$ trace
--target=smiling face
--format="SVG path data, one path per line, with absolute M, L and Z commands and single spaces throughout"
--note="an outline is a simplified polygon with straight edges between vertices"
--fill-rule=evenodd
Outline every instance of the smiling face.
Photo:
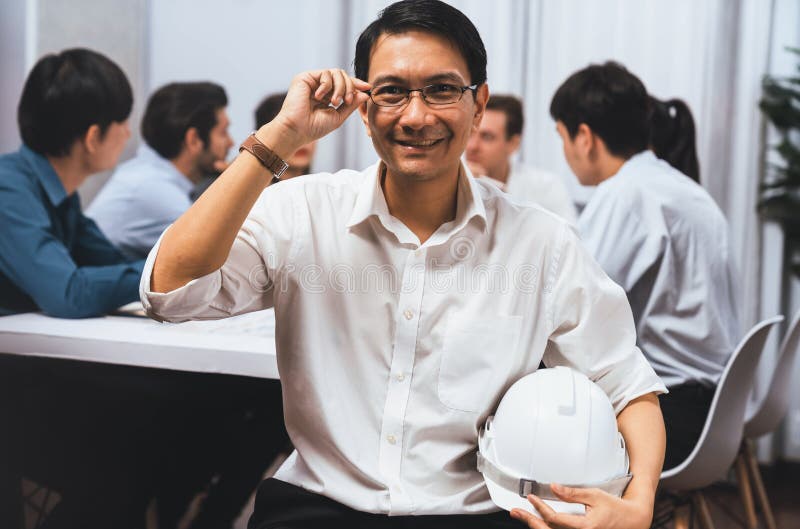
M 477 129 L 488 98 L 488 89 L 484 83 L 475 93 L 468 89 L 459 101 L 451 104 L 431 106 L 424 101 L 419 92 L 413 92 L 407 105 L 398 107 L 381 107 L 368 100 L 359 110 L 378 154 L 387 167 L 387 177 L 415 181 L 430 180 L 443 177 L 457 178 L 460 159 L 472 131 Z M 387 85 L 410 89 L 417 89 L 434 83 L 445 83 L 460 86 L 470 85 L 471 81 L 466 60 L 449 40 L 437 35 L 414 30 L 398 34 L 384 34 L 377 39 L 371 51 L 368 82 L 375 88 Z

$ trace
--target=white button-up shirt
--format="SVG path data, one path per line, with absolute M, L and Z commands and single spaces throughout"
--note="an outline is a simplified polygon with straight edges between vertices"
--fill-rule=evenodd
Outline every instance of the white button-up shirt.
M 728 226 L 723 214 L 708 193 L 700 186 L 649 151 L 645 151 L 630 158 L 615 175 L 600 184 L 579 218 L 579 230 L 587 248 L 613 280 L 626 289 L 636 321 L 638 344 L 668 388 L 687 382 L 696 382 L 709 386 L 716 385 L 727 361 L 741 336 L 736 297 L 737 274 L 729 245 Z
M 158 246 L 150 254 L 141 283 L 142 300 L 149 314 L 162 319 L 218 318 L 275 305 L 278 366 L 283 386 L 286 426 L 296 450 L 276 474 L 277 478 L 331 498 L 360 511 L 398 515 L 486 513 L 497 510 L 476 468 L 477 433 L 507 388 L 520 377 L 536 370 L 542 358 L 547 365 L 568 365 L 588 375 L 605 390 L 618 413 L 634 397 L 665 389 L 635 344 L 633 319 L 624 293 L 587 254 L 567 222 L 537 206 L 517 203 L 489 184 L 478 182 L 463 170 L 459 178 L 456 219 L 441 226 L 424 244 L 389 211 L 380 184 L 380 164 L 366 170 L 304 176 L 265 189 L 240 230 L 225 266 L 166 295 L 149 291 L 150 277 Z
M 575 206 L 571 198 L 565 182 L 558 175 L 518 162 L 512 162 L 509 175 L 505 188 L 506 192 L 522 200 L 534 202 L 559 215 L 574 225 L 577 221 L 577 214 Z

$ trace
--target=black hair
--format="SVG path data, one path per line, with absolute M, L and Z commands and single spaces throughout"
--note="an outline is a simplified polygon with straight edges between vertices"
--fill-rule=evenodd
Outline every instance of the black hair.
M 48 54 L 37 62 L 26 79 L 18 107 L 17 117 L 20 135 L 24 144 L 39 154 L 53 156 L 67 155 L 74 142 L 82 138 L 90 127 L 96 124 L 104 135 L 111 122 L 123 123 L 130 114 L 133 102 L 131 86 L 123 71 L 113 61 L 101 54 L 88 49 L 76 48 L 65 50 L 58 54 Z
M 287 94 L 286 92 L 283 92 L 270 95 L 263 99 L 259 104 L 255 111 L 255 128 L 257 129 L 274 119 L 280 111 Z
M 524 122 L 523 102 L 517 97 L 510 95 L 491 95 L 486 106 L 486 110 L 491 110 L 502 111 L 506 117 L 506 139 L 509 139 L 515 135 L 521 135 L 523 130 Z
M 696 136 L 694 119 L 688 105 L 680 99 L 673 99 L 662 101 L 651 96 L 651 126 L 650 147 L 658 158 L 662 159 L 700 184 L 700 174 L 696 146 Z
M 384 34 L 398 34 L 413 30 L 419 30 L 439 35 L 451 41 L 459 51 L 466 61 L 470 76 L 470 84 L 483 84 L 486 80 L 486 70 L 487 56 L 483 42 L 475 26 L 461 11 L 439 0 L 402 0 L 387 7 L 379 13 L 378 18 L 369 25 L 360 35 L 356 45 L 354 67 L 356 77 L 366 81 L 368 77 L 371 51 L 378 38 Z
M 149 99 L 142 122 L 141 133 L 148 145 L 165 158 L 172 159 L 180 154 L 187 130 L 195 127 L 201 140 L 208 146 L 210 130 L 217 124 L 217 111 L 227 106 L 228 100 L 225 91 L 220 85 L 209 82 L 182 82 L 168 84 L 158 89 Z
M 604 141 L 610 153 L 626 159 L 646 149 L 650 138 L 649 101 L 647 92 L 642 82 L 619 63 L 610 61 L 600 65 L 594 64 L 572 74 L 557 90 L 551 101 L 550 113 L 554 120 L 563 122 L 571 138 L 575 137 L 580 124 L 585 124 Z

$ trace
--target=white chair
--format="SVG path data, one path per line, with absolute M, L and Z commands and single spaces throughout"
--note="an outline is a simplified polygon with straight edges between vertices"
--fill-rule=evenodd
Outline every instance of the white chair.
M 752 387 L 754 373 L 770 330 L 783 320 L 783 316 L 777 316 L 761 322 L 754 326 L 742 340 L 731 356 L 722 374 L 715 392 L 703 430 L 697 443 L 690 455 L 679 465 L 662 473 L 659 487 L 663 490 L 678 492 L 691 499 L 697 509 L 701 525 L 708 529 L 713 529 L 710 513 L 702 489 L 726 476 L 737 455 L 743 432 L 746 406 Z M 677 527 L 682 523 L 681 513 L 676 509 L 673 514 Z
M 751 486 L 755 487 L 756 495 L 768 529 L 776 529 L 777 527 L 763 483 L 757 461 L 753 452 L 752 441 L 775 430 L 788 410 L 790 395 L 790 379 L 800 346 L 800 310 L 792 321 L 781 345 L 779 355 L 764 396 L 758 401 L 751 401 L 746 413 L 746 419 L 744 427 L 744 436 L 736 462 L 736 466 L 740 489 L 745 507 L 746 518 L 749 529 L 755 529 L 758 525 Z

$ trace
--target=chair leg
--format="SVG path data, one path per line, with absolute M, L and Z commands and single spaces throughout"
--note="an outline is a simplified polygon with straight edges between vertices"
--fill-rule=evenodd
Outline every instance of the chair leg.
M 713 520 L 707 503 L 702 491 L 697 491 L 692 494 L 692 499 L 696 509 L 700 524 L 703 529 L 714 529 Z
M 744 441 L 743 446 L 743 455 L 746 461 L 750 477 L 755 487 L 757 500 L 764 516 L 767 529 L 777 529 L 776 523 L 763 482 L 758 464 L 752 449 L 752 444 L 748 441 Z
M 691 505 L 688 503 L 676 506 L 673 519 L 674 521 L 674 529 L 689 529 L 690 525 L 691 515 Z
M 744 453 L 744 447 L 741 447 L 735 461 L 735 470 L 742 502 L 744 508 L 746 521 L 748 529 L 756 529 L 758 523 L 757 520 L 750 480 Z

